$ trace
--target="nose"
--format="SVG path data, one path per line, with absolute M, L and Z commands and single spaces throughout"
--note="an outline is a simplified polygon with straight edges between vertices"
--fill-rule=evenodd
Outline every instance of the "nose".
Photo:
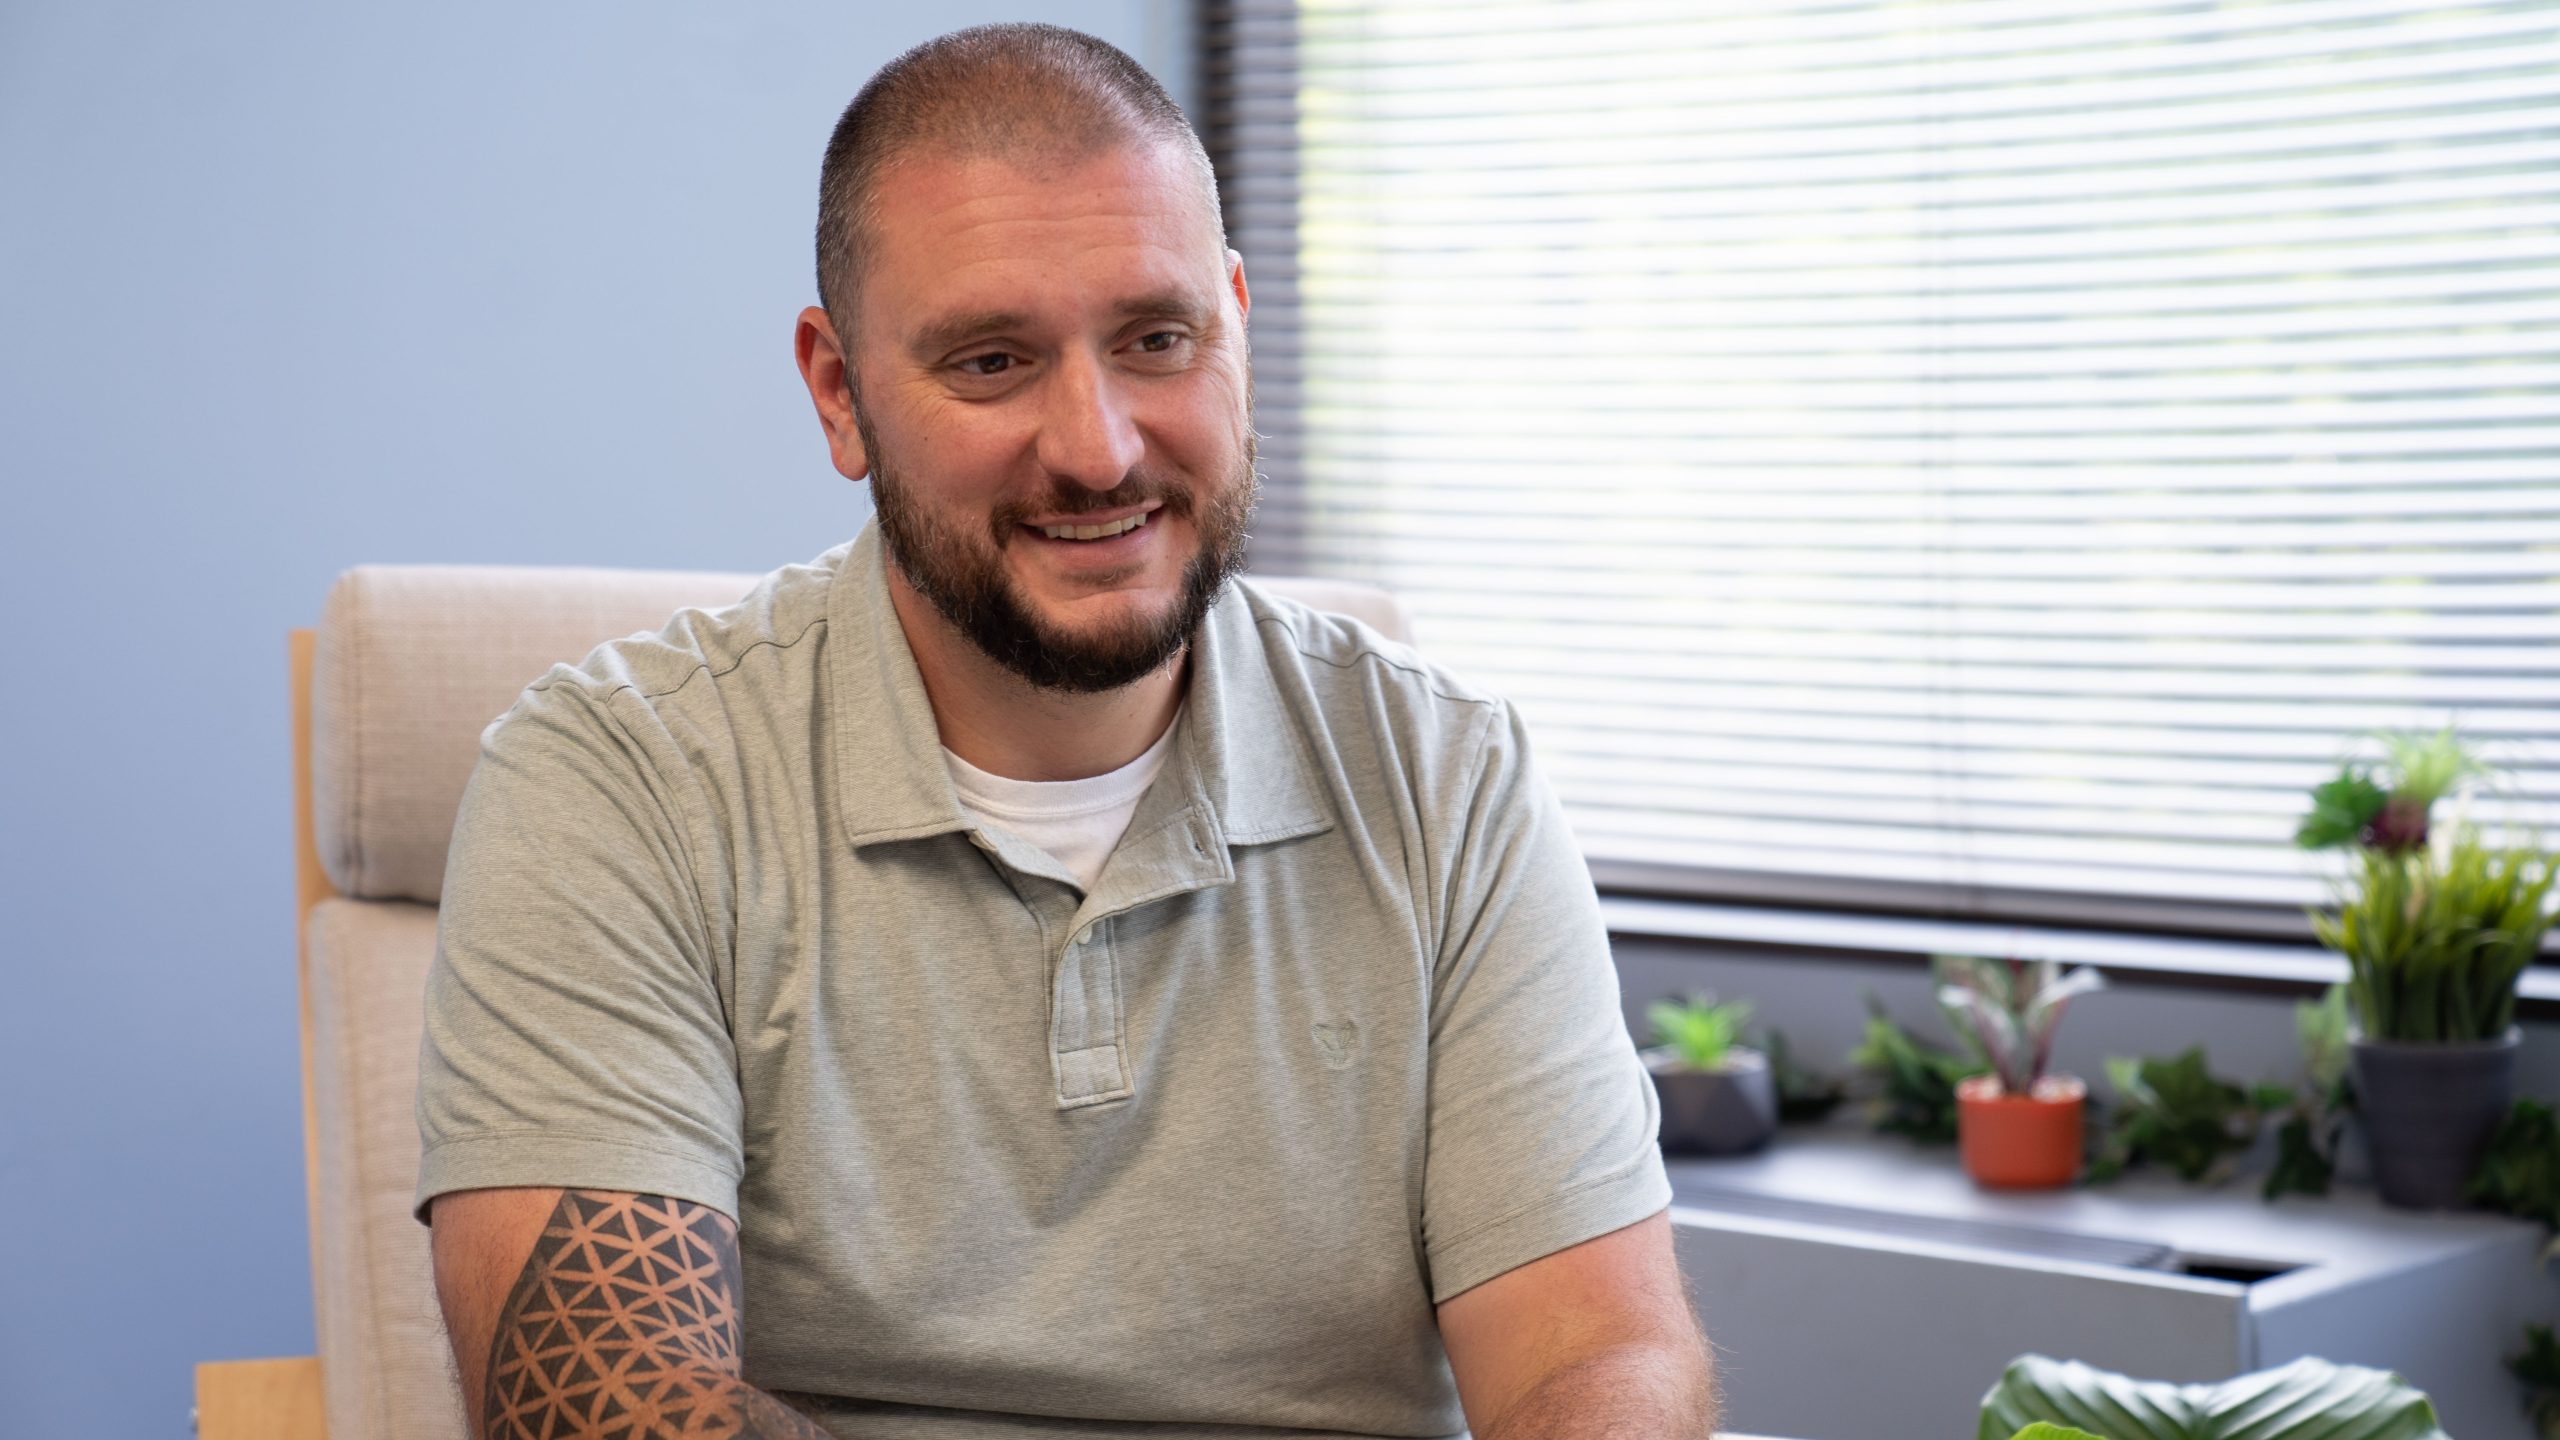
M 1142 457 L 1144 445 L 1126 396 L 1108 369 L 1087 356 L 1062 360 L 1050 377 L 1036 450 L 1040 463 L 1052 474 L 1097 491 L 1107 491 L 1121 484 Z

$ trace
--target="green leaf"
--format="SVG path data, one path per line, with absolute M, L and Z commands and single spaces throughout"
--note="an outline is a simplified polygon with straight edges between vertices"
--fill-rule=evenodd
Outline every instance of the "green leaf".
M 1950 1027 L 1980 1064 L 1998 1076 L 2004 1092 L 2026 1095 L 2045 1074 L 2055 1032 L 2072 999 L 2106 988 L 2102 974 L 2086 965 L 2065 974 L 2055 959 L 1999 960 L 1963 955 L 1941 954 L 1933 957 L 1936 997 Z
M 2492 1209 L 2537 1221 L 2547 1228 L 2560 1229 L 2560 1120 L 2549 1105 L 2533 1098 L 2517 1098 L 2493 1135 L 2467 1192 L 2467 1197 Z
M 2055 1425 L 2047 1422 L 2037 1422 L 2019 1431 L 2010 1440 L 2107 1440 L 2107 1438 L 2081 1429 Z
M 2550 901 L 2560 877 L 2560 856 L 2530 848 L 2491 848 L 2470 827 L 2456 827 L 2440 844 L 2399 854 L 2361 848 L 2353 874 L 2338 885 L 2332 913 L 2312 913 L 2311 925 L 2321 941 L 2348 962 L 2350 1000 L 2366 1036 L 2377 1039 L 2422 1043 L 2496 1039 L 2513 1023 L 2516 985 L 2555 920 Z
M 1809 1123 L 1825 1117 L 1846 1099 L 1846 1088 L 1840 1078 L 1805 1065 L 1794 1057 L 1792 1046 L 1783 1032 L 1773 1027 L 1765 1031 L 1761 1044 L 1767 1056 L 1777 1093 L 1781 1123 Z
M 1683 1001 L 1664 1000 L 1652 1004 L 1647 1011 L 1657 1044 L 1669 1045 L 1682 1063 L 1693 1071 L 1721 1070 L 1753 1011 L 1748 999 L 1718 1003 L 1711 994 L 1698 993 Z
M 2304 1063 L 2314 1088 L 2324 1091 L 2334 1088 L 2345 1074 L 2350 1060 L 2349 1024 L 2347 987 L 2333 984 L 2317 1002 L 2298 1002 L 2295 1008 L 2296 1029 Z
M 2127 1168 L 2148 1162 L 2165 1165 L 2189 1181 L 2221 1178 L 2233 1158 L 2254 1140 L 2262 1120 L 2250 1092 L 2210 1074 L 2200 1045 L 2170 1060 L 2109 1058 L 2106 1069 L 2120 1097 L 2107 1119 L 2090 1173 L 2092 1181 L 2110 1180 Z
M 2525 1326 L 2526 1350 L 2505 1358 L 2506 1367 L 2525 1388 L 2526 1411 L 2545 1440 L 2560 1440 L 2560 1340 L 2549 1325 L 2529 1324 Z
M 2524 1352 L 2507 1358 L 2506 1365 L 2517 1378 L 2528 1385 L 2560 1389 L 2560 1336 L 2556 1336 L 2552 1326 L 2538 1324 L 2526 1324 L 2527 1347 Z
M 2295 841 L 2303 849 L 2325 849 L 2354 843 L 2388 803 L 2389 792 L 2361 769 L 2349 765 L 2336 778 L 2312 790 L 2312 809 L 2299 824 Z
M 1953 1143 L 1956 1138 L 1955 1086 L 1963 1079 L 1985 1072 L 1986 1067 L 1948 1051 L 1925 1044 L 1898 1025 L 1870 998 L 1871 1014 L 1862 1044 L 1851 1053 L 1849 1061 L 1869 1077 L 1875 1087 L 1876 1129 L 1930 1143 Z
M 2334 1137 L 2325 1147 L 2316 1136 L 2313 1119 L 2297 1113 L 2278 1130 L 2278 1155 L 2262 1186 L 2262 1197 L 2270 1201 L 2289 1193 L 2325 1197 L 2334 1177 Z
M 2395 782 L 2389 788 L 2394 795 L 2404 796 L 2421 807 L 2430 807 L 2464 779 L 2488 774 L 2487 768 L 2476 758 L 2450 725 L 2436 732 L 2395 732 L 2383 736 Z
M 2007 1440 L 2035 1421 L 2091 1429 L 2111 1440 L 2308 1440 L 2347 1435 L 2363 1440 L 2448 1440 L 2426 1395 L 2386 1372 L 2309 1358 L 2213 1384 L 2190 1385 L 2138 1380 L 2078 1363 L 2029 1354 L 2013 1362 L 1984 1398 L 1976 1440 Z

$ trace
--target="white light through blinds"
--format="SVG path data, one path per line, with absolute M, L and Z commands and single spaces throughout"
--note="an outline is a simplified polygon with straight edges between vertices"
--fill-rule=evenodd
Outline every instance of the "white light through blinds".
M 1519 704 L 1602 880 L 1746 896 L 1899 898 L 1941 909 L 2197 914 L 2221 904 L 2289 916 L 2324 893 L 2289 833 L 2356 731 L 2458 722 L 2512 771 L 2516 796 L 2474 812 L 2497 824 L 2560 817 L 2560 152 L 2560 4 L 2024 0 L 1348 3 L 1212 7 L 1210 76 L 1233 232 L 1255 282 L 1254 341 L 1270 488 L 1257 565 L 1375 579 L 1407 597 L 1429 653 Z

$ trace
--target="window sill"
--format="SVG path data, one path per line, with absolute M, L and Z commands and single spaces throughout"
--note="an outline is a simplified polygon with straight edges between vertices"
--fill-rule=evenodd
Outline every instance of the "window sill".
M 2347 978 L 2345 962 L 2315 946 L 2206 939 L 1736 905 L 1602 893 L 1600 904 L 1611 935 L 1860 960 L 1922 963 L 1939 952 L 2050 957 L 2065 963 L 2096 965 L 2116 978 L 2307 996 Z M 2519 981 L 2519 1018 L 2560 1020 L 2560 967 L 2539 965 Z

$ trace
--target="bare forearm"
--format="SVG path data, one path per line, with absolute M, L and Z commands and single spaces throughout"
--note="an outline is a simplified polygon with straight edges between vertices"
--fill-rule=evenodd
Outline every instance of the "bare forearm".
M 1704 1440 L 1713 1433 L 1717 1409 L 1710 1362 L 1703 1346 L 1626 1345 L 1596 1352 L 1553 1370 L 1513 1401 L 1478 1440 L 1628 1440 Z
M 565 1192 L 506 1302 L 487 1359 L 480 1412 L 482 1440 L 567 1440 L 610 1435 L 619 1440 L 831 1440 L 826 1432 L 779 1400 L 741 1380 L 740 1270 L 734 1231 L 723 1217 L 700 1206 L 656 1197 Z

